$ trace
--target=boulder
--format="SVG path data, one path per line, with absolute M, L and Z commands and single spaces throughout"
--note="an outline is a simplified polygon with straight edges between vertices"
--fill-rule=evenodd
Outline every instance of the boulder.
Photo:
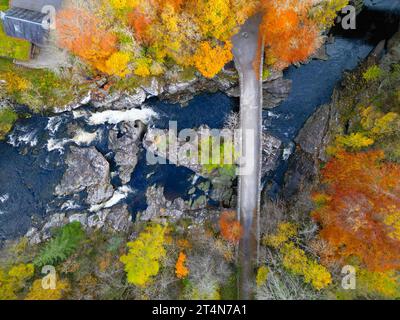
M 164 88 L 162 84 L 159 82 L 157 78 L 153 77 L 147 85 L 142 85 L 141 87 L 145 92 L 147 97 L 159 96 L 160 95 L 164 92 Z
M 289 160 L 288 169 L 286 173 L 283 187 L 281 192 L 282 198 L 293 203 L 297 203 L 296 199 L 304 198 L 304 195 L 308 195 L 319 180 L 319 174 L 320 162 L 327 162 L 326 148 L 335 134 L 339 127 L 338 111 L 335 103 L 336 97 L 334 93 L 332 104 L 321 106 L 308 120 L 295 139 L 296 145 L 296 150 Z M 311 205 L 306 200 L 303 205 Z M 310 199 L 307 196 L 305 198 Z
M 87 227 L 94 229 L 101 229 L 105 228 L 108 230 L 118 232 L 127 232 L 131 224 L 131 215 L 129 212 L 126 204 L 119 204 L 109 208 L 105 209 L 98 212 L 88 217 Z
M 173 95 L 186 90 L 192 86 L 198 79 L 195 76 L 194 78 L 188 81 L 184 81 L 170 84 L 166 87 L 166 93 Z
M 267 133 L 263 133 L 262 150 L 262 177 L 268 174 L 276 169 L 281 158 L 283 151 L 283 145 L 282 141 L 275 137 Z
M 286 100 L 290 93 L 292 85 L 292 81 L 287 79 L 279 78 L 275 80 L 263 83 L 263 108 L 269 109 L 277 106 L 285 100 Z
M 63 176 L 61 181 L 55 190 L 55 195 L 60 196 L 64 196 L 79 193 L 86 190 L 88 195 L 86 200 L 88 204 L 93 205 L 99 204 L 108 200 L 111 198 L 114 192 L 113 188 L 110 183 L 110 168 L 109 164 L 102 154 L 95 149 L 94 147 L 82 148 L 71 146 L 66 159 L 67 169 Z
M 135 88 L 133 92 L 117 92 L 110 94 L 108 94 L 100 99 L 95 100 L 91 101 L 95 108 L 109 110 L 107 109 L 122 110 L 126 110 L 138 107 L 142 105 L 146 99 L 146 92 L 141 88 Z
M 178 198 L 173 201 L 168 201 L 164 196 L 164 188 L 162 187 L 152 186 L 147 189 L 146 193 L 146 197 L 148 206 L 146 210 L 140 214 L 140 220 L 147 221 L 158 219 L 167 219 L 170 221 L 175 221 L 182 217 L 186 209 L 189 209 L 187 205 L 183 199 Z
M 127 184 L 131 180 L 131 175 L 137 165 L 139 150 L 140 152 L 139 145 L 146 129 L 146 126 L 140 121 L 126 122 L 121 123 L 109 132 L 109 148 L 114 152 L 114 159 L 118 167 L 119 176 L 123 184 Z
M 146 95 L 145 91 L 141 88 L 136 88 L 134 93 L 125 93 L 117 100 L 112 104 L 112 109 L 123 110 L 135 108 L 140 106 L 144 103 L 146 99 Z
M 69 223 L 76 222 L 76 221 L 80 223 L 84 228 L 87 226 L 87 215 L 86 213 L 80 214 L 76 213 L 78 214 L 72 214 L 68 219 Z

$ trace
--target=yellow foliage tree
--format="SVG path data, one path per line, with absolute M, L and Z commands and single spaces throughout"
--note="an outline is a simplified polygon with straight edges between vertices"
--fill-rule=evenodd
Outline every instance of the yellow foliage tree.
M 65 295 L 70 289 L 69 283 L 65 280 L 61 280 L 57 281 L 55 289 L 44 289 L 42 285 L 42 279 L 38 279 L 34 281 L 32 286 L 29 292 L 25 298 L 25 300 L 59 300 L 66 296 Z
M 110 58 L 105 62 L 105 71 L 109 74 L 116 75 L 122 78 L 129 74 L 130 72 L 128 66 L 128 64 L 130 60 L 130 55 L 127 53 L 121 52 L 117 52 L 112 54 Z
M 349 135 L 343 136 L 338 136 L 336 139 L 336 145 L 339 147 L 343 147 L 356 151 L 365 148 L 374 144 L 374 140 L 366 136 L 362 133 L 356 132 L 358 133 L 353 133 Z
M 256 280 L 257 287 L 259 287 L 266 283 L 267 279 L 268 279 L 268 275 L 269 271 L 268 267 L 264 266 L 259 267 L 257 271 Z
M 233 45 L 228 41 L 223 47 L 218 45 L 214 47 L 208 42 L 203 42 L 200 46 L 193 58 L 193 62 L 196 67 L 205 77 L 209 78 L 213 78 L 223 67 L 226 63 L 232 60 L 233 56 L 231 50 Z
M 159 225 L 153 225 L 146 228 L 135 241 L 129 242 L 127 245 L 129 249 L 128 254 L 121 256 L 120 261 L 124 264 L 128 282 L 140 287 L 144 287 L 148 284 L 152 277 L 159 273 L 161 259 L 165 257 L 166 253 L 164 246 L 165 239 L 166 227 Z
M 275 234 L 267 235 L 263 238 L 263 243 L 264 245 L 272 247 L 276 249 L 279 248 L 292 237 L 296 236 L 297 234 L 297 226 L 294 224 L 290 222 L 283 222 L 278 225 L 277 231 Z
M 288 222 L 283 222 L 278 225 L 277 233 L 265 236 L 263 243 L 266 245 L 278 250 L 282 256 L 282 264 L 287 270 L 296 275 L 304 277 L 304 282 L 312 285 L 316 290 L 320 290 L 328 286 L 332 281 L 331 275 L 327 269 L 310 258 L 306 254 L 303 250 L 298 247 L 289 239 L 296 236 L 298 232 L 296 225 Z
M 320 290 L 328 286 L 332 281 L 331 275 L 327 269 L 323 266 L 308 258 L 303 250 L 297 247 L 291 242 L 287 243 L 281 248 L 281 252 L 283 256 L 282 261 L 284 267 L 291 272 L 296 275 L 304 276 L 304 283 L 310 283 L 315 289 Z
M 10 300 L 17 299 L 17 296 L 20 290 L 22 290 L 26 281 L 32 277 L 34 273 L 34 268 L 33 264 L 20 264 L 12 267 L 7 271 L 0 269 L 0 300 Z

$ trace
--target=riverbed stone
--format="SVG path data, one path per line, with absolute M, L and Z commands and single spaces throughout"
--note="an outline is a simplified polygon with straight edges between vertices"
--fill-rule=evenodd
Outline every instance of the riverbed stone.
M 145 124 L 140 121 L 135 121 L 134 123 L 130 122 L 124 122 L 109 131 L 109 148 L 114 152 L 114 159 L 118 167 L 119 176 L 123 184 L 127 184 L 131 179 L 131 175 L 135 168 L 138 162 L 138 155 L 140 150 L 139 146 L 146 128 Z
M 287 99 L 290 93 L 292 86 L 292 81 L 288 79 L 279 78 L 273 81 L 263 82 L 263 108 L 268 109 L 274 108 L 280 104 Z
M 130 109 L 138 107 L 142 105 L 146 99 L 146 95 L 145 91 L 141 88 L 137 88 L 131 93 L 125 93 L 117 100 L 112 104 L 112 109 L 121 110 Z
M 262 176 L 266 175 L 273 171 L 277 168 L 278 164 L 283 152 L 283 145 L 282 141 L 275 137 L 267 133 L 263 133 L 262 144 Z
M 164 91 L 164 87 L 161 83 L 156 77 L 152 77 L 149 81 L 150 82 L 141 86 L 141 87 L 144 91 L 146 94 L 147 98 L 161 95 Z
M 95 149 L 94 147 L 82 148 L 71 146 L 66 159 L 67 169 L 63 176 L 61 181 L 55 190 L 55 195 L 60 196 L 64 196 L 79 193 L 86 190 L 88 195 L 86 201 L 89 205 L 94 205 L 102 203 L 108 200 L 112 197 L 114 190 L 110 183 L 110 165 L 100 152 Z
M 188 89 L 189 88 L 198 80 L 196 77 L 193 77 L 193 78 L 187 81 L 183 81 L 175 83 L 172 83 L 166 86 L 166 92 L 171 95 L 173 95 Z
M 85 213 L 81 214 L 79 213 L 75 213 L 77 214 L 73 214 L 68 218 L 69 222 L 70 223 L 74 222 L 78 222 L 85 228 L 87 225 L 87 214 Z
M 36 245 L 40 243 L 41 243 L 42 239 L 41 240 L 41 235 L 37 228 L 33 227 L 28 230 L 28 231 L 25 235 L 26 239 L 27 238 L 30 245 Z
M 106 228 L 110 231 L 115 232 L 127 232 L 131 224 L 131 215 L 129 212 L 126 204 L 119 204 L 110 208 L 104 209 L 93 215 L 89 216 L 88 221 L 88 227 L 96 229 Z
M 53 214 L 45 224 L 42 229 L 42 231 L 44 231 L 59 227 L 63 226 L 66 222 L 64 213 L 55 213 L 57 214 Z
M 157 220 L 177 221 L 183 216 L 185 211 L 190 209 L 190 205 L 185 201 L 181 198 L 177 198 L 172 201 L 166 199 L 164 195 L 164 188 L 160 186 L 151 186 L 147 189 L 146 196 L 148 206 L 146 210 L 139 215 L 140 220 L 144 221 Z

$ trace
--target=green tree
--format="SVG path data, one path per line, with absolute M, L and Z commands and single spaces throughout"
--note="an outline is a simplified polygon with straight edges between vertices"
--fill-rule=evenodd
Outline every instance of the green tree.
M 85 233 L 82 226 L 79 222 L 75 221 L 62 227 L 56 235 L 43 249 L 39 256 L 34 260 L 34 264 L 39 267 L 44 265 L 51 264 L 55 264 L 65 260 L 72 254 L 74 253 L 79 246 L 81 242 L 85 237 Z

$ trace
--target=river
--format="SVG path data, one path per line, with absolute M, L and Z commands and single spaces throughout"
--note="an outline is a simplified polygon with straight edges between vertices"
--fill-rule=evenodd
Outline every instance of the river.
M 95 109 L 89 105 L 76 112 L 68 112 L 51 117 L 35 115 L 27 119 L 20 119 L 6 140 L 0 143 L 0 240 L 18 237 L 26 233 L 33 221 L 40 221 L 51 214 L 66 211 L 83 211 L 89 209 L 83 202 L 84 194 L 71 197 L 58 198 L 53 195 L 54 188 L 59 182 L 65 169 L 64 163 L 68 146 L 77 143 L 94 146 L 107 158 L 110 153 L 107 144 L 108 132 L 113 125 L 107 124 L 91 125 L 88 120 Z M 292 67 L 285 72 L 285 77 L 293 80 L 293 87 L 289 98 L 277 108 L 264 112 L 264 129 L 284 142 L 288 156 L 294 138 L 305 122 L 319 105 L 329 102 L 334 87 L 339 83 L 344 71 L 354 69 L 360 61 L 364 59 L 379 40 L 390 37 L 396 29 L 397 20 L 392 21 L 388 20 L 385 12 L 369 11 L 361 14 L 359 28 L 355 31 L 344 32 L 340 29 L 335 31 L 336 41 L 328 46 L 329 61 L 314 61 L 298 68 Z M 195 176 L 193 172 L 185 168 L 172 165 L 160 165 L 150 166 L 145 163 L 145 150 L 141 150 L 140 160 L 132 176 L 131 182 L 126 186 L 122 186 L 119 179 L 113 179 L 112 183 L 116 189 L 120 188 L 120 201 L 127 203 L 132 214 L 146 208 L 145 192 L 148 186 L 156 184 L 164 186 L 166 197 L 170 199 L 181 197 L 185 199 L 202 195 L 202 191 L 198 189 L 193 195 L 188 195 L 188 190 L 205 180 Z M 177 120 L 179 129 L 195 127 L 205 123 L 212 128 L 221 128 L 227 115 L 233 110 L 238 111 L 239 99 L 227 97 L 224 93 L 199 94 L 185 108 L 163 102 L 156 98 L 150 99 L 145 103 L 158 115 L 150 119 L 149 125 L 160 128 L 167 128 L 169 120 Z M 281 161 L 278 169 L 264 181 L 272 181 L 277 190 L 281 184 L 287 163 L 286 158 Z M 373 33 L 370 27 L 372 23 L 376 24 Z M 115 165 L 111 162 L 112 171 L 116 170 Z M 71 139 L 71 130 L 76 134 Z

